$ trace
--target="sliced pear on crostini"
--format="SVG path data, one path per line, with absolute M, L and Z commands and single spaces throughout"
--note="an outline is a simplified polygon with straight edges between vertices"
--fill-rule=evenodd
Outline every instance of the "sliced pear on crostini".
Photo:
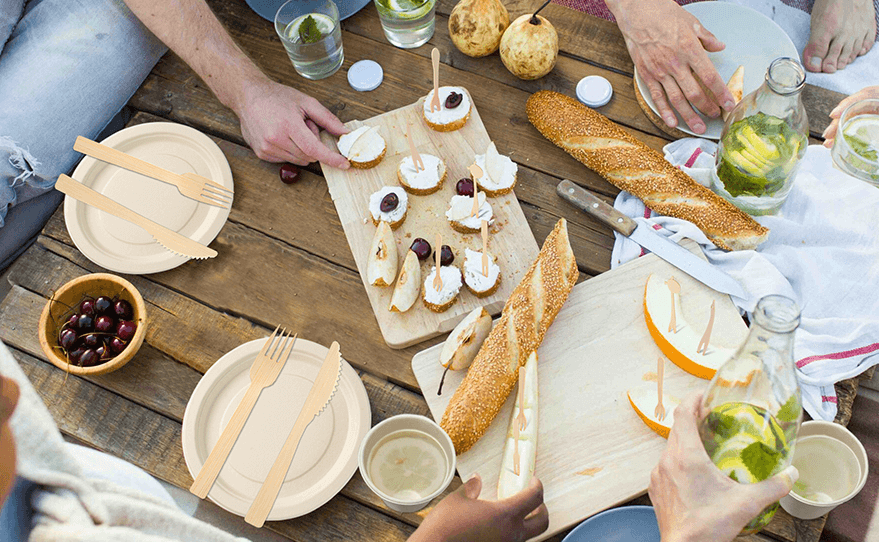
M 674 422 L 674 411 L 680 402 L 680 400 L 666 393 L 663 394 L 663 405 L 665 409 L 665 417 L 660 421 L 655 415 L 655 410 L 658 403 L 658 394 L 656 385 L 650 385 L 631 389 L 627 393 L 630 404 L 640 419 L 652 430 L 661 436 L 667 439 Z
M 421 268 L 416 254 L 412 250 L 408 250 L 400 271 L 390 303 L 389 310 L 393 312 L 406 312 L 415 302 L 418 298 L 420 292 L 421 282 Z
M 349 151 L 349 159 L 359 160 L 371 147 L 384 147 L 384 142 L 378 132 L 379 128 L 376 126 L 372 126 L 362 133 L 352 144 Z
M 511 419 L 502 459 L 502 464 L 498 482 L 498 500 L 506 499 L 518 493 L 527 487 L 534 474 L 536 461 L 538 429 L 538 399 L 537 356 L 536 352 L 532 352 L 525 365 L 524 391 L 523 389 L 524 403 L 520 405 L 518 395 L 511 415 Z M 526 421 L 525 429 L 517 432 L 513 425 L 519 423 L 518 418 L 520 408 L 524 414 Z M 519 455 L 518 476 L 515 472 L 514 464 L 517 438 Z
M 491 180 L 498 183 L 502 181 L 504 170 L 504 165 L 497 150 L 494 142 L 491 142 L 488 147 L 485 154 L 485 160 L 486 172 Z
M 672 301 L 670 290 L 662 278 L 652 274 L 645 284 L 644 308 L 645 320 L 650 334 L 662 352 L 681 369 L 699 378 L 711 379 L 719 367 L 735 353 L 733 349 L 720 347 L 710 343 L 705 354 L 697 352 L 707 321 L 700 328 L 694 328 L 684 319 L 679 294 L 674 294 L 674 307 L 676 318 L 676 331 L 668 332 L 671 317 Z
M 392 230 L 387 222 L 380 221 L 373 239 L 367 261 L 367 277 L 371 285 L 382 287 L 388 287 L 393 283 L 397 273 L 398 260 L 397 247 Z
M 442 386 L 448 370 L 462 370 L 469 367 L 488 335 L 492 326 L 492 320 L 490 315 L 482 306 L 472 311 L 455 327 L 446 340 L 440 355 L 440 363 L 446 369 L 443 373 L 439 387 L 438 395 L 441 394 Z

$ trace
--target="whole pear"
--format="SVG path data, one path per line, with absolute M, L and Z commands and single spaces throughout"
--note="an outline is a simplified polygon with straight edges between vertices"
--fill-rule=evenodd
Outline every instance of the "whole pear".
M 558 35 L 552 24 L 545 18 L 540 15 L 525 14 L 519 17 L 508 27 L 501 38 L 500 47 L 500 55 L 503 62 L 509 71 L 521 79 L 530 80 L 537 79 L 546 75 L 554 68 L 558 53 Z
M 493 53 L 498 49 L 501 38 L 509 24 L 509 13 L 500 0 L 461 0 L 451 12 L 449 20 L 449 32 L 454 45 L 463 53 L 472 57 L 482 57 Z

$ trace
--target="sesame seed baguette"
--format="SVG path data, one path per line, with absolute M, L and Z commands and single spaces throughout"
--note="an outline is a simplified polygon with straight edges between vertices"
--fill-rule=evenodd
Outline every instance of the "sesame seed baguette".
M 726 250 L 754 249 L 768 237 L 769 231 L 733 205 L 670 164 L 662 155 L 635 138 L 606 117 L 565 95 L 551 91 L 538 91 L 529 98 L 526 107 L 529 120 L 543 135 L 618 188 L 632 193 L 657 213 L 690 221 L 702 230 L 715 245 Z
M 561 219 L 547 237 L 535 261 L 511 294 L 497 323 L 484 342 L 461 384 L 452 396 L 440 423 L 452 440 L 457 454 L 465 453 L 482 437 L 500 410 L 518 380 L 518 368 L 524 365 L 530 354 L 537 349 L 580 275 L 569 241 L 565 219 Z

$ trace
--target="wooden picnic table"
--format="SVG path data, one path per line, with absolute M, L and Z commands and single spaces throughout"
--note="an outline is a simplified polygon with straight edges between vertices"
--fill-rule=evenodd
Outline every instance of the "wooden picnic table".
M 192 483 L 181 453 L 181 420 L 189 397 L 203 373 L 222 355 L 246 341 L 266 336 L 277 322 L 322 345 L 338 339 L 347 360 L 358 370 L 371 401 L 373 424 L 400 412 L 430 415 L 409 364 L 415 353 L 440 341 L 441 337 L 400 351 L 385 346 L 328 191 L 316 164 L 304 171 L 298 184 L 286 185 L 278 181 L 278 165 L 260 161 L 244 143 L 236 117 L 215 98 L 201 80 L 172 52 L 161 60 L 128 104 L 135 113 L 130 124 L 165 120 L 193 126 L 214 138 L 230 163 L 235 182 L 235 201 L 229 219 L 212 245 L 220 254 L 216 259 L 189 263 L 171 271 L 147 276 L 128 276 L 148 303 L 149 321 L 145 343 L 134 359 L 121 370 L 102 377 L 71 377 L 48 363 L 40 349 L 36 333 L 39 314 L 52 291 L 74 277 L 103 270 L 85 258 L 73 245 L 60 207 L 33 246 L 15 263 L 8 276 L 13 288 L 0 306 L 0 337 L 10 347 L 46 403 L 61 431 L 72 439 L 130 461 L 155 476 L 184 489 Z M 561 53 L 554 71 L 539 81 L 522 81 L 509 74 L 497 55 L 479 59 L 467 58 L 452 46 L 446 24 L 455 0 L 437 1 L 436 32 L 429 44 L 414 50 L 398 50 L 385 40 L 375 8 L 370 5 L 343 23 L 344 67 L 325 81 L 308 82 L 295 73 L 272 27 L 240 1 L 208 1 L 240 46 L 273 78 L 315 96 L 344 121 L 362 119 L 415 102 L 433 87 L 429 52 L 434 45 L 442 51 L 442 80 L 469 89 L 490 135 L 520 165 L 516 193 L 538 244 L 561 216 L 568 219 L 570 236 L 583 280 L 609 269 L 613 237 L 610 230 L 569 206 L 554 194 L 557 182 L 568 177 L 611 202 L 618 190 L 544 139 L 527 121 L 524 102 L 533 91 L 550 88 L 573 96 L 577 80 L 592 73 L 604 76 L 614 85 L 614 98 L 600 111 L 658 150 L 669 138 L 649 121 L 637 104 L 632 82 L 633 66 L 616 25 L 554 4 L 543 12 L 559 31 Z M 269 523 L 265 527 L 296 541 L 360 540 L 404 541 L 436 503 L 418 513 L 402 514 L 387 509 L 357 472 L 341 493 L 315 512 L 293 520 Z M 780 510 L 768 529 L 746 540 L 818 541 L 826 519 L 799 522 Z M 375 91 L 360 94 L 347 85 L 346 68 L 360 59 L 377 59 L 384 69 L 384 83 Z M 814 136 L 826 128 L 827 114 L 842 96 L 809 86 L 803 94 Z M 858 380 L 839 383 L 839 422 L 847 425 Z M 532 1 L 506 0 L 512 18 L 534 7 Z M 461 485 L 457 478 L 445 494 Z M 632 503 L 649 503 L 645 495 Z

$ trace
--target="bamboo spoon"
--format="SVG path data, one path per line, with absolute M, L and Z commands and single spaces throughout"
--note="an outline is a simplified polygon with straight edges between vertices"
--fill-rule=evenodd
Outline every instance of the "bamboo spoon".
M 434 91 L 430 107 L 432 112 L 437 111 L 441 111 L 442 109 L 441 103 L 439 97 L 439 71 L 440 53 L 437 48 L 433 48 L 431 54 L 433 73 Z

